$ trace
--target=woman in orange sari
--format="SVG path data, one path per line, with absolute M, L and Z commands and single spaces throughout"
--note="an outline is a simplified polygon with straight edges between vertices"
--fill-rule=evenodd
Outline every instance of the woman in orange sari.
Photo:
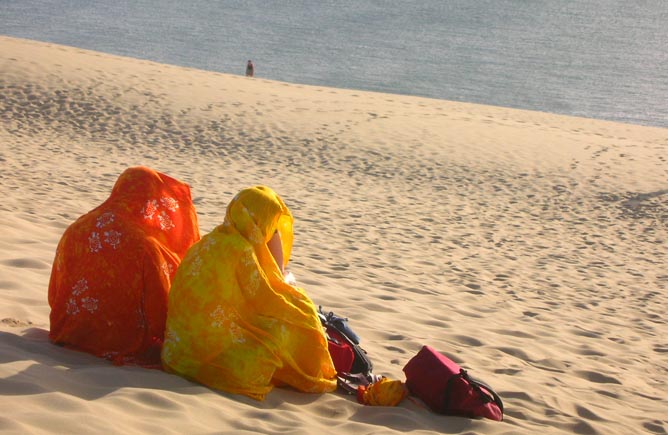
M 224 222 L 191 248 L 179 268 L 171 288 L 162 362 L 165 369 L 213 388 L 244 395 L 260 400 L 276 385 L 288 385 L 305 392 L 326 392 L 336 389 L 336 374 L 328 349 L 327 339 L 313 303 L 303 290 L 285 282 L 283 271 L 290 258 L 293 236 L 293 217 L 281 198 L 268 187 L 259 186 L 243 190 L 228 205 Z
M 169 288 L 176 270 L 189 247 L 200 238 L 197 218 L 188 185 L 166 175 L 145 167 L 133 167 L 123 172 L 115 183 L 110 196 L 104 203 L 76 220 L 64 233 L 58 245 L 52 269 L 48 297 L 51 309 L 49 337 L 54 343 L 109 359 L 118 364 L 132 363 L 155 368 L 160 368 L 160 351 L 163 340 Z

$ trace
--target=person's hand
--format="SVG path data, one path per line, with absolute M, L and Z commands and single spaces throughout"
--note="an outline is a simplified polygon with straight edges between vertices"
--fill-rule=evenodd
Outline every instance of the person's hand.
M 295 286 L 297 284 L 296 279 L 293 273 L 289 271 L 287 271 L 284 275 L 284 281 L 288 284 Z

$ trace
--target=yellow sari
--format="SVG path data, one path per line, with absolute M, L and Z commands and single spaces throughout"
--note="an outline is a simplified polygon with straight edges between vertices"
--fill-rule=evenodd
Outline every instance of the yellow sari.
M 326 337 L 313 303 L 303 291 L 284 282 L 282 274 L 266 244 L 277 230 L 281 237 L 285 267 L 290 257 L 293 238 L 293 217 L 281 198 L 268 187 L 258 186 L 241 191 L 228 206 L 224 223 L 213 230 L 190 249 L 177 271 L 170 293 L 162 362 L 165 369 L 213 388 L 262 400 L 275 385 L 288 385 L 305 392 L 327 392 L 336 389 L 336 373 L 328 350 Z

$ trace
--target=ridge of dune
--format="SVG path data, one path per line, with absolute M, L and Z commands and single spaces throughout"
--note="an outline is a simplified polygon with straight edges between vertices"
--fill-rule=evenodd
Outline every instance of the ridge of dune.
M 570 433 L 589 434 L 668 433 L 666 387 L 668 358 L 666 243 L 668 232 L 668 130 L 535 112 L 414 97 L 300 85 L 196 70 L 51 44 L 0 36 L 0 339 L 0 407 L 10 411 L 0 416 L 0 431 L 11 433 L 153 432 L 192 433 L 474 433 L 501 434 Z M 307 395 L 277 388 L 264 403 L 210 390 L 172 375 L 133 367 L 117 367 L 88 355 L 59 348 L 48 343 L 49 309 L 46 297 L 51 264 L 60 235 L 71 222 L 106 199 L 117 176 L 128 166 L 146 165 L 190 183 L 203 233 L 222 221 L 226 204 L 239 189 L 256 184 L 270 184 L 285 200 L 295 216 L 295 244 L 291 269 L 314 302 L 349 318 L 380 374 L 403 380 L 402 366 L 426 343 L 447 354 L 498 390 L 507 408 L 503 423 L 438 416 L 409 400 L 395 408 L 362 407 L 341 394 Z

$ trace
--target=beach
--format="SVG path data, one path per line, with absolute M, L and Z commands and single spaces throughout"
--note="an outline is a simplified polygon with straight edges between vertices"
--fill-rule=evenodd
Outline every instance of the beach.
M 668 129 L 416 97 L 311 86 L 196 70 L 46 43 L 0 36 L 0 407 L 0 430 L 4 433 L 337 433 L 594 434 L 667 433 L 668 351 L 666 245 L 668 233 Z M 123 169 L 143 164 L 190 184 L 203 235 L 222 222 L 227 204 L 240 189 L 257 184 L 269 185 L 283 197 L 295 218 L 295 244 L 290 269 L 316 304 L 349 318 L 380 375 L 404 381 L 403 366 L 425 345 L 433 346 L 494 387 L 505 402 L 504 422 L 437 416 L 413 399 L 394 407 L 365 407 L 341 393 L 314 395 L 276 388 L 264 402 L 216 391 L 160 371 L 114 365 L 102 359 L 55 346 L 48 341 L 49 313 L 47 290 L 56 245 L 67 225 L 105 200 Z

